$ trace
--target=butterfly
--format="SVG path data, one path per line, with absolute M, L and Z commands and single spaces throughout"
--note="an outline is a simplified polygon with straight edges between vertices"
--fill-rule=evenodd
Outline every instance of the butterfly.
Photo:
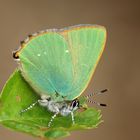
M 47 108 L 49 111 L 54 113 L 49 122 L 47 127 L 50 127 L 55 117 L 59 114 L 63 116 L 67 116 L 67 115 L 71 114 L 72 121 L 73 125 L 75 122 L 74 117 L 74 113 L 81 105 L 79 99 L 80 96 L 84 91 L 87 87 L 95 70 L 95 69 L 104 49 L 106 40 L 106 31 L 105 27 L 97 25 L 83 24 L 85 25 L 81 25 L 71 26 L 66 28 L 60 29 L 49 29 L 45 30 L 29 35 L 27 39 L 21 42 L 21 46 L 17 51 L 13 52 L 13 57 L 18 60 L 19 66 L 21 73 L 24 78 L 35 91 L 39 94 L 41 98 L 27 108 L 21 111 L 22 113 L 27 111 L 34 107 L 38 102 L 42 106 Z M 106 89 L 98 93 L 98 94 L 102 93 L 106 91 Z M 105 106 L 105 104 L 96 103 L 100 105 Z M 87 98 L 93 95 L 94 94 L 89 94 Z

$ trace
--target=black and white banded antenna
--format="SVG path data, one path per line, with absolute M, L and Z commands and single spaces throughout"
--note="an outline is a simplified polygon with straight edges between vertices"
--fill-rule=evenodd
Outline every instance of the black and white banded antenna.
M 108 105 L 101 103 L 95 101 L 87 100 L 87 102 L 96 104 L 100 106 L 106 107 Z
M 91 97 L 95 95 L 99 95 L 104 93 L 108 91 L 109 90 L 105 89 L 103 90 L 102 90 L 96 93 L 92 93 L 85 96 L 85 97 L 87 100 L 87 102 L 96 104 L 100 106 L 103 106 L 104 107 L 108 105 L 94 101 L 90 100 L 90 96 Z
M 92 93 L 85 96 L 87 98 L 89 98 L 95 95 L 99 95 L 104 93 L 108 91 L 109 90 L 106 89 L 102 90 L 96 93 Z

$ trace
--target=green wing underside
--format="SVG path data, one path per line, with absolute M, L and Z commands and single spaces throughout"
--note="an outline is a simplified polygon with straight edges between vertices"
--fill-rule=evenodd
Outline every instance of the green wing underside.
M 94 26 L 87 27 L 75 27 L 66 31 L 56 32 L 48 32 L 37 36 L 30 40 L 19 53 L 19 58 L 20 56 L 22 74 L 29 83 L 39 94 L 43 94 L 53 96 L 57 92 L 62 96 L 66 97 L 65 100 L 71 100 L 81 95 L 80 94 L 84 91 L 87 86 L 94 71 L 99 58 L 103 50 L 105 42 L 106 36 L 106 32 L 104 28 L 99 26 Z

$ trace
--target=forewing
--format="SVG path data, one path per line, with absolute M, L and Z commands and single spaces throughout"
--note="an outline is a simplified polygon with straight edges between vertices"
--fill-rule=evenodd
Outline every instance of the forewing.
M 46 32 L 48 33 L 41 34 L 29 40 L 29 42 L 24 44 L 22 48 L 17 54 L 18 55 L 19 55 L 21 66 L 21 70 L 24 77 L 35 90 L 40 94 L 47 94 L 52 95 L 56 93 L 57 91 L 61 96 L 66 96 L 67 91 L 69 91 L 72 85 L 71 86 L 73 79 L 73 75 L 72 69 L 73 71 L 72 64 L 72 59 L 70 53 L 68 53 L 68 45 L 66 41 L 63 36 L 58 33 L 54 32 Z

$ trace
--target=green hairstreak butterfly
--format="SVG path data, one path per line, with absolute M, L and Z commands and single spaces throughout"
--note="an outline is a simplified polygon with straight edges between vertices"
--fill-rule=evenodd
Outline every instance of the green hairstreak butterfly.
M 78 98 L 83 92 L 87 87 L 90 80 L 94 72 L 101 55 L 104 49 L 105 44 L 106 40 L 106 30 L 103 26 L 86 24 L 84 25 L 77 25 L 62 29 L 50 29 L 46 30 L 30 35 L 26 40 L 21 42 L 21 46 L 18 51 L 14 52 L 13 55 L 16 60 L 19 60 L 19 66 L 22 74 L 25 79 L 29 84 L 41 97 L 41 99 L 34 103 L 26 109 L 21 111 L 24 112 L 32 108 L 35 104 L 39 103 L 41 105 L 45 107 L 50 111 L 54 113 L 48 125 L 49 128 L 53 120 L 58 114 L 65 116 L 71 114 L 72 118 L 72 122 L 74 123 L 74 117 L 73 112 L 79 108 L 80 104 Z M 107 90 L 104 90 L 100 92 L 101 94 Z M 99 104 L 104 105 L 105 104 Z

